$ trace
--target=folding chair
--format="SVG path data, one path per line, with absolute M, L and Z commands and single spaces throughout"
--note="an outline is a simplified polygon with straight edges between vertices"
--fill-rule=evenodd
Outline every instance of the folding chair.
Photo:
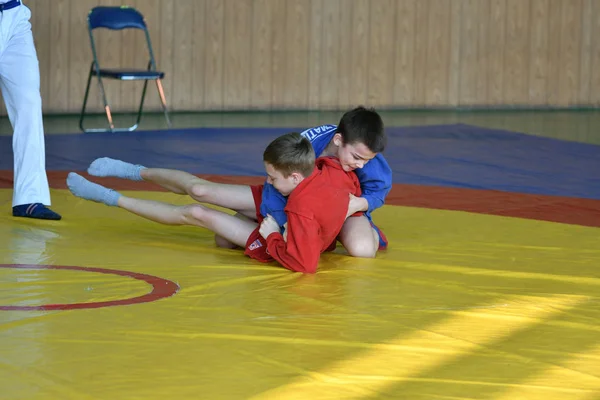
M 89 73 L 79 124 L 80 128 L 84 132 L 121 132 L 134 131 L 140 123 L 147 86 L 149 80 L 155 80 L 164 114 L 168 127 L 172 127 L 168 112 L 163 88 L 161 82 L 165 72 L 157 71 L 149 33 L 144 18 L 141 13 L 132 7 L 123 6 L 117 7 L 99 6 L 93 8 L 88 15 L 88 29 L 93 57 Z M 105 69 L 100 67 L 96 51 L 93 32 L 96 28 L 105 28 L 110 30 L 139 29 L 144 30 L 149 56 L 149 61 L 147 69 Z M 114 79 L 124 81 L 145 80 L 140 103 L 136 123 L 128 128 L 115 128 L 103 83 L 101 78 Z M 83 124 L 92 76 L 96 76 L 102 97 L 109 128 L 85 129 Z

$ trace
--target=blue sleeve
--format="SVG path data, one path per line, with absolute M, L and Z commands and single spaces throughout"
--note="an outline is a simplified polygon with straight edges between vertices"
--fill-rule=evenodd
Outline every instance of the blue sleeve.
M 266 217 L 268 213 L 277 221 L 281 229 L 283 233 L 283 226 L 287 221 L 287 217 L 284 210 L 287 203 L 287 198 L 278 191 L 269 183 L 265 182 L 263 189 L 260 210 L 261 216 Z
M 362 168 L 356 169 L 355 172 L 360 182 L 362 193 L 362 197 L 368 201 L 368 213 L 370 213 L 384 204 L 386 198 L 392 187 L 392 171 L 382 154 L 378 154 Z
M 312 145 L 314 150 L 318 158 L 325 149 L 335 134 L 337 127 L 336 125 L 322 125 L 320 126 L 314 127 L 301 132 L 301 135 L 309 139 Z

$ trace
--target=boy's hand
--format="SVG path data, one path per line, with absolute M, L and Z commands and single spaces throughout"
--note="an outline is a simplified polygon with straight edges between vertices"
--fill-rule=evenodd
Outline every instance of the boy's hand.
M 272 233 L 276 232 L 280 232 L 279 226 L 276 220 L 269 214 L 267 214 L 267 216 L 262 222 L 259 229 L 259 234 L 266 240 L 268 236 Z
M 349 204 L 348 211 L 346 217 L 347 218 L 354 214 L 355 213 L 361 211 L 366 211 L 368 208 L 368 204 L 367 200 L 361 197 L 354 196 L 352 193 L 349 193 Z

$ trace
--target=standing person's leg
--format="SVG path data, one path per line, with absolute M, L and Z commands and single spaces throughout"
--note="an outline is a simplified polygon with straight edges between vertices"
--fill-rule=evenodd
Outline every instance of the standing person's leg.
M 208 181 L 184 171 L 160 168 L 151 168 L 105 157 L 94 160 L 88 169 L 88 173 L 93 176 L 104 177 L 115 177 L 137 181 L 147 181 L 152 182 L 176 194 L 189 195 L 197 201 L 230 209 L 251 218 L 255 218 L 255 205 L 250 186 L 246 185 L 221 184 Z
M 10 38 L 4 43 L 0 57 L 0 86 L 13 130 L 14 177 L 13 216 L 60 220 L 60 215 L 47 208 L 51 203 L 49 187 L 45 167 L 45 147 L 40 86 L 39 66 L 29 20 L 31 13 L 27 7 L 22 5 L 2 12 L 0 26 L 2 38 Z

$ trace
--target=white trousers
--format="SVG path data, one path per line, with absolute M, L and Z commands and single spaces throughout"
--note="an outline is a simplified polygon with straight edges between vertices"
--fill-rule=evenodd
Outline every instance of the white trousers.
M 39 65 L 30 25 L 31 11 L 24 5 L 0 12 L 0 88 L 13 130 L 14 179 L 13 206 L 32 203 L 40 203 L 50 206 L 50 191 L 45 169 L 45 148 L 40 89 Z

